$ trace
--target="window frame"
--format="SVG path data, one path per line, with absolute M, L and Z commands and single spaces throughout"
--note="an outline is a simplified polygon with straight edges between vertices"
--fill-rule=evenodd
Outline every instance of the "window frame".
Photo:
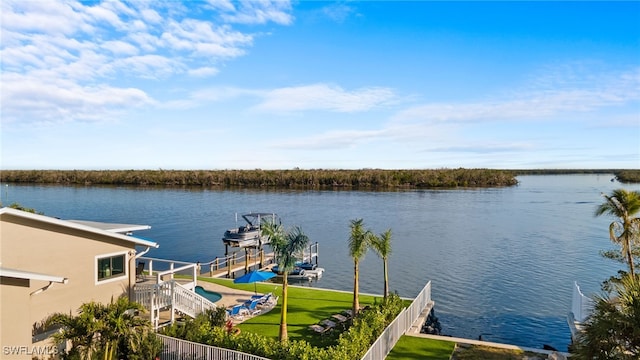
M 97 255 L 94 258 L 94 280 L 96 285 L 120 281 L 124 279 L 128 279 L 129 269 L 129 253 L 128 249 L 123 251 L 110 253 Z M 99 261 L 108 258 L 113 258 L 123 256 L 123 273 L 118 275 L 112 275 L 106 278 L 99 279 L 99 270 L 98 265 Z

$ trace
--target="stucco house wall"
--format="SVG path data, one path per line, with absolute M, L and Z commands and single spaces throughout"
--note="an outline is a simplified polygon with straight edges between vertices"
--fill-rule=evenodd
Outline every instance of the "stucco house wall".
M 92 301 L 106 303 L 121 296 L 129 296 L 135 283 L 135 250 L 136 242 L 128 241 L 125 235 L 112 233 L 33 214 L 25 214 L 16 210 L 3 208 L 0 213 L 0 267 L 67 278 L 66 284 L 56 283 L 45 289 L 49 282 L 40 280 L 27 280 L 3 277 L 0 286 L 0 351 L 6 350 L 6 346 L 32 345 L 31 330 L 34 323 L 41 321 L 52 313 L 59 312 L 76 314 L 81 304 Z M 116 255 L 124 255 L 124 274 L 113 278 L 98 280 L 98 259 Z M 30 358 L 15 354 L 0 353 L 0 357 L 9 359 Z

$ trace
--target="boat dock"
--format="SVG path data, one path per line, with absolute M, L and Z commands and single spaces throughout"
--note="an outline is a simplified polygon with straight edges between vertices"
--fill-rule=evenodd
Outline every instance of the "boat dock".
M 264 270 L 268 270 L 275 265 L 275 254 L 272 252 L 267 252 L 263 249 L 259 250 L 254 248 L 245 248 L 240 251 L 235 252 L 223 257 L 218 257 L 206 263 L 196 263 L 196 275 L 217 278 L 235 278 L 237 274 L 242 275 L 256 269 Z M 309 248 L 303 252 L 301 261 L 318 265 L 319 249 L 319 244 L 316 242 L 309 246 Z M 185 265 L 194 263 L 175 261 L 169 261 L 162 259 L 145 258 L 140 258 L 148 263 L 146 269 L 153 271 L 154 267 L 154 262 L 168 264 L 168 270 L 172 270 L 177 266 Z M 317 277 L 321 276 L 321 272 L 309 270 L 310 277 Z

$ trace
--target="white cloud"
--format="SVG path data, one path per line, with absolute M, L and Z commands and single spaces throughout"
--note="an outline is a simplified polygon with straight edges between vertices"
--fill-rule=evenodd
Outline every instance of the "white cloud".
M 511 139 L 507 136 L 499 137 L 508 128 L 511 132 L 519 133 L 517 125 L 521 123 L 540 121 L 567 122 L 579 120 L 582 127 L 609 126 L 638 126 L 638 114 L 623 113 L 610 119 L 600 119 L 597 113 L 601 108 L 623 106 L 627 104 L 637 104 L 640 99 L 640 78 L 638 68 L 622 72 L 610 72 L 586 76 L 569 81 L 560 77 L 542 87 L 539 83 L 504 96 L 489 98 L 482 102 L 431 103 L 400 110 L 385 124 L 370 123 L 370 128 L 362 130 L 348 129 L 348 122 L 343 130 L 331 130 L 307 136 L 298 136 L 295 140 L 277 139 L 277 147 L 314 150 L 319 149 L 351 148 L 359 146 L 366 142 L 392 142 L 424 151 L 442 153 L 469 153 L 476 154 L 521 153 L 540 149 L 541 145 L 530 139 L 532 134 L 520 133 L 526 141 Z M 292 88 L 278 89 L 267 92 L 262 108 L 285 110 L 322 110 L 350 112 L 354 109 L 371 109 L 376 102 L 358 101 L 348 101 L 358 97 L 360 90 L 350 92 L 320 84 Z M 492 135 L 488 125 L 503 122 L 513 123 L 507 128 L 503 126 Z M 388 99 L 380 97 L 383 102 L 393 100 L 392 95 Z M 478 134 L 479 129 L 487 130 L 487 134 Z M 367 103 L 373 106 L 358 106 Z
M 319 110 L 335 112 L 354 112 L 367 111 L 385 104 L 394 100 L 396 96 L 391 89 L 378 87 L 363 88 L 350 91 L 345 90 L 341 87 L 324 84 L 315 84 L 303 86 L 282 88 L 266 91 L 262 96 L 264 99 L 256 108 L 263 111 L 286 112 L 290 112 L 314 110 Z
M 104 86 L 91 87 L 87 86 L 82 87 L 70 81 L 60 81 L 56 83 L 46 83 L 18 75 L 11 74 L 3 76 L 3 122 L 16 122 L 20 123 L 37 122 L 84 121 L 101 121 L 110 120 L 119 109 L 137 107 L 152 104 L 153 100 L 140 90 L 132 88 L 119 88 Z
M 384 130 L 344 130 L 342 131 L 331 131 L 315 136 L 301 138 L 290 140 L 279 141 L 271 147 L 273 148 L 294 149 L 310 149 L 314 150 L 335 149 L 340 149 L 351 148 L 361 143 L 373 141 L 384 136 L 387 132 Z
M 347 18 L 356 12 L 354 7 L 347 5 L 343 3 L 337 3 L 331 4 L 326 6 L 321 9 L 322 13 L 334 21 L 339 23 L 343 23 Z
M 75 33 L 83 22 L 83 15 L 74 10 L 74 3 L 68 3 L 57 1 L 16 1 L 8 0 L 0 2 L 2 32 L 7 31 L 25 31 L 52 34 L 65 34 L 67 35 Z
M 213 67 L 199 67 L 201 68 L 189 69 L 187 73 L 191 76 L 198 77 L 206 77 L 216 75 L 219 71 L 217 68 Z
M 506 120 L 521 121 L 536 119 L 551 119 L 560 114 L 586 113 L 603 107 L 617 106 L 640 101 L 640 68 L 621 73 L 610 73 L 594 76 L 584 77 L 578 80 L 574 79 L 570 82 L 565 79 L 557 79 L 549 84 L 549 77 L 543 81 L 544 87 L 539 83 L 533 88 L 526 89 L 513 93 L 509 97 L 490 99 L 480 102 L 454 103 L 435 103 L 416 106 L 400 112 L 393 118 L 397 121 L 419 121 L 428 123 L 449 122 L 502 121 Z
M 105 41 L 102 45 L 103 48 L 110 50 L 113 54 L 118 55 L 135 55 L 139 53 L 138 48 L 133 45 L 129 42 L 117 40 L 118 41 Z
M 221 16 L 225 21 L 233 23 L 254 24 L 264 24 L 268 22 L 272 22 L 283 25 L 290 25 L 293 21 L 291 14 L 291 5 L 289 1 L 281 0 L 242 0 L 235 3 L 239 6 L 234 6 L 227 1 L 212 1 L 210 4 L 218 9 L 228 11 Z
M 53 121 L 56 117 L 66 121 L 100 119 L 102 114 L 111 112 L 110 106 L 118 106 L 117 111 L 126 111 L 128 106 L 155 103 L 144 89 L 120 88 L 114 83 L 122 80 L 134 85 L 138 79 L 168 79 L 186 74 L 195 77 L 216 76 L 223 61 L 245 55 L 247 48 L 253 45 L 254 35 L 238 30 L 218 19 L 227 17 L 229 21 L 260 24 L 270 21 L 280 24 L 290 24 L 290 2 L 274 1 L 239 3 L 237 8 L 230 2 L 221 1 L 210 3 L 191 2 L 189 10 L 178 2 L 123 2 L 115 0 L 86 3 L 74 1 L 6 1 L 0 2 L 0 35 L 3 40 L 0 44 L 1 68 L 4 89 L 0 95 L 3 113 L 2 121 Z M 114 101 L 100 101 L 94 117 L 83 105 L 105 95 L 114 96 Z M 212 8 L 218 9 L 222 13 L 210 13 Z M 175 104 L 192 102 L 176 100 Z

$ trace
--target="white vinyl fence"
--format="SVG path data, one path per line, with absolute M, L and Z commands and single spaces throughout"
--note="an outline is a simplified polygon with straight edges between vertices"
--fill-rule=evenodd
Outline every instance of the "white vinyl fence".
M 405 308 L 383 332 L 377 340 L 373 344 L 362 358 L 362 360 L 377 360 L 384 359 L 393 348 L 403 334 L 410 329 L 413 324 L 418 318 L 423 310 L 431 301 L 431 284 L 430 280 L 408 308 Z
M 370 348 L 368 352 L 362 357 L 362 360 L 379 360 L 384 359 L 393 348 L 402 335 L 403 335 L 409 330 L 425 308 L 432 302 L 431 297 L 431 283 L 430 280 L 414 300 L 409 307 L 405 308 L 383 332 Z M 160 358 L 162 360 L 269 360 L 269 359 L 253 355 L 222 348 L 191 342 L 162 335 L 157 335 L 162 339 L 164 346 Z
M 220 348 L 179 339 L 158 334 L 157 336 L 163 341 L 163 349 L 160 355 L 160 360 L 269 360 L 269 359 L 228 349 Z
M 591 313 L 593 308 L 593 300 L 583 294 L 577 282 L 574 282 L 573 294 L 572 301 L 572 312 L 575 320 L 579 323 L 583 323 Z

